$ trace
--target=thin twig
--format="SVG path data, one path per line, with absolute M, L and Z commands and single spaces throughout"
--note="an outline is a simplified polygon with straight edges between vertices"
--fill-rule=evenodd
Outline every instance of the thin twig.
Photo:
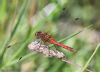
M 90 62 L 96 53 L 97 51 L 100 47 L 100 43 L 99 43 L 91 56 L 87 62 L 82 69 L 81 72 L 84 72 L 88 66 Z

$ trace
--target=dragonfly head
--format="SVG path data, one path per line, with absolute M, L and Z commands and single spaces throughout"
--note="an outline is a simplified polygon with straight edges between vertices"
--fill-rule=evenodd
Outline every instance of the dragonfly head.
M 35 35 L 38 39 L 39 37 L 40 36 L 42 32 L 40 31 L 39 31 L 35 33 Z

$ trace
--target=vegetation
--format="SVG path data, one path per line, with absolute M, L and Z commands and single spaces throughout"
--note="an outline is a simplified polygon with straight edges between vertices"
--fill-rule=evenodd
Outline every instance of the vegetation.
M 87 72 L 87 69 L 92 71 L 95 72 L 100 72 L 100 62 L 99 64 L 100 59 L 99 55 L 100 55 L 99 51 L 100 49 L 100 14 L 99 16 L 100 10 L 100 1 L 98 0 L 49 0 L 0 0 L 0 72 Z M 69 61 L 73 61 L 76 65 L 77 64 L 81 65 L 81 67 L 78 67 L 72 64 L 69 64 L 62 61 L 54 57 L 46 57 L 40 53 L 36 53 L 32 52 L 28 49 L 28 46 L 31 42 L 36 40 L 35 34 L 37 31 L 41 31 L 46 32 L 52 35 L 59 42 L 61 42 L 68 45 L 69 46 L 73 47 L 76 51 L 76 53 L 72 53 L 60 47 L 55 48 L 64 53 L 66 57 Z M 56 46 L 49 44 L 50 49 L 52 49 Z

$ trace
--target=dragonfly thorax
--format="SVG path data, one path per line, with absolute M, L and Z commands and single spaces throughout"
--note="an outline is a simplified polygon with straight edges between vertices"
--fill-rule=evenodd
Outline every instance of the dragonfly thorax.
M 37 34 L 35 34 L 37 38 L 43 40 L 41 41 L 47 42 L 51 39 L 51 35 L 46 34 L 48 33 L 39 32 L 41 31 L 37 32 L 35 33 Z

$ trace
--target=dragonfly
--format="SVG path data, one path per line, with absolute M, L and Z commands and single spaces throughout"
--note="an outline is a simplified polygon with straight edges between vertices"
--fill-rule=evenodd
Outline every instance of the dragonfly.
M 48 34 L 48 33 L 40 31 L 39 31 L 35 33 L 35 35 L 37 39 L 42 41 L 42 42 L 56 45 L 68 50 L 68 51 L 73 52 L 75 52 L 74 48 L 72 48 L 66 45 L 56 41 L 56 40 L 53 36 Z M 20 44 L 21 43 L 17 42 L 14 44 L 8 45 L 7 48 L 9 48 L 15 45 Z
M 56 45 L 68 50 L 68 51 L 73 52 L 75 51 L 74 48 L 72 48 L 59 42 L 57 42 L 55 38 L 51 35 L 50 35 L 47 33 L 40 31 L 39 31 L 35 33 L 36 38 L 39 39 L 41 39 L 45 44 L 47 42 L 48 43 Z

